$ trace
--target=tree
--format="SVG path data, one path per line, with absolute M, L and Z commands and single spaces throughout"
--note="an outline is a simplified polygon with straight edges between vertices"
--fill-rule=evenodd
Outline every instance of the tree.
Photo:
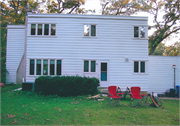
M 62 13 L 64 12 L 70 14 L 75 10 L 78 10 L 79 7 L 85 3 L 85 0 L 55 0 L 57 1 L 53 0 L 48 0 L 47 5 L 47 13 Z
M 6 45 L 7 25 L 24 24 L 25 24 L 25 17 L 27 13 L 28 9 L 27 4 L 29 7 L 29 9 L 36 9 L 38 5 L 38 3 L 33 1 L 33 0 L 24 1 L 20 0 L 12 0 L 10 1 L 6 1 L 6 3 L 4 2 L 0 2 L 1 6 L 1 13 L 0 11 L 1 17 L 1 82 L 5 83 L 5 76 L 7 72 L 6 67 Z
M 174 43 L 174 44 L 169 46 L 165 46 L 165 44 L 164 43 L 160 43 L 156 48 L 154 52 L 153 51 L 152 55 L 156 55 L 169 56 L 176 56 L 180 55 L 180 42 L 178 42 Z
M 128 16 L 133 14 L 137 12 L 141 8 L 140 4 L 137 3 L 136 0 L 101 0 L 102 12 L 102 14 L 109 15 L 119 15 Z
M 178 34 L 180 30 L 180 23 L 177 22 L 180 21 L 180 1 L 178 0 L 150 0 L 152 1 L 147 0 L 145 1 L 141 1 L 141 2 L 144 7 L 145 8 L 149 8 L 144 11 L 146 11 L 154 16 L 154 25 L 149 28 L 155 28 L 155 32 L 150 36 L 149 37 L 149 54 L 151 55 L 159 44 L 173 33 Z M 163 15 L 163 20 L 160 20 L 158 17 L 160 16 Z

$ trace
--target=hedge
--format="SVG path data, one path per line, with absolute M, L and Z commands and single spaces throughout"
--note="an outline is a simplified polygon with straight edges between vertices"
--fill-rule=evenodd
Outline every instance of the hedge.
M 88 95 L 93 95 L 97 93 L 97 88 L 99 85 L 99 80 L 96 78 L 83 77 L 77 76 L 58 76 L 54 77 L 46 76 L 40 76 L 35 80 L 34 91 L 43 95 L 55 95 L 67 97 L 68 96 Z

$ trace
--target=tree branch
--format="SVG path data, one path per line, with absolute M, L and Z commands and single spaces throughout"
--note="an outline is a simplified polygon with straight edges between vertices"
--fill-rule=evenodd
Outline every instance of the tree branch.
M 106 3 L 103 8 L 102 12 L 102 16 L 104 14 L 104 10 L 107 5 L 109 2 L 106 2 Z

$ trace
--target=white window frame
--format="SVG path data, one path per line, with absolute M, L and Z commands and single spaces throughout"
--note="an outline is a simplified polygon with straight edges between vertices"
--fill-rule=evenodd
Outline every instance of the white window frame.
M 56 37 L 57 35 L 57 23 L 29 23 L 30 25 L 30 31 L 29 36 L 32 36 L 35 37 L 33 36 L 38 37 Z M 44 29 L 45 25 L 45 24 L 49 24 L 49 34 L 48 35 L 44 35 L 44 33 L 45 27 Z M 51 24 L 55 24 L 56 29 L 55 30 L 55 35 L 51 35 Z M 31 35 L 31 24 L 35 24 L 35 35 Z M 38 35 L 38 24 L 42 24 L 42 35 Z
M 62 68 L 63 70 L 62 65 L 62 59 L 57 59 L 51 58 L 53 59 L 49 58 L 42 58 L 44 59 L 38 58 L 30 58 L 29 61 L 29 71 L 28 75 L 31 76 L 62 76 Z M 47 75 L 43 75 L 43 60 L 48 60 L 48 74 Z M 41 74 L 39 75 L 36 74 L 36 69 L 37 71 L 36 67 L 37 63 L 36 65 L 37 61 L 37 60 L 41 60 Z M 54 75 L 50 75 L 50 60 L 54 60 L 55 63 L 54 66 L 55 64 L 54 69 Z M 57 60 L 61 60 L 61 75 L 57 75 L 57 71 L 56 73 L 57 69 L 56 71 L 57 65 Z M 34 60 L 34 75 L 30 75 L 30 60 Z
M 83 24 L 83 37 L 88 38 L 93 37 L 91 38 L 96 38 L 97 36 L 97 24 Z M 84 36 L 84 25 L 88 25 L 89 27 L 89 36 Z M 96 26 L 95 33 L 96 31 L 96 35 L 95 36 L 91 36 L 91 26 L 94 25 Z
M 95 60 L 84 59 L 83 62 L 83 73 L 96 73 L 97 69 L 96 70 L 96 65 L 97 61 Z M 89 70 L 88 72 L 84 72 L 84 61 L 88 61 L 89 63 L 88 69 L 89 67 L 88 71 Z M 95 61 L 95 72 L 91 72 L 91 61 Z
M 146 66 L 147 64 L 145 60 L 134 60 L 133 63 L 133 73 L 136 74 L 146 74 L 146 73 L 147 69 L 146 71 L 147 67 Z M 134 72 L 134 62 L 138 62 L 138 72 Z M 145 72 L 141 72 L 141 62 L 145 62 Z
M 147 39 L 147 36 L 148 32 L 146 28 L 149 26 L 141 25 L 137 26 L 139 25 L 134 25 L 133 28 L 133 38 L 136 39 Z M 145 38 L 140 38 L 140 27 L 145 27 Z M 138 27 L 138 37 L 134 37 L 134 27 Z

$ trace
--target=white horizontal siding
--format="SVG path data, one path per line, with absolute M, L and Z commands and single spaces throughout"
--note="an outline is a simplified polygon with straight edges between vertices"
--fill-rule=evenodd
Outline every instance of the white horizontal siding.
M 62 75 L 71 75 L 88 76 L 100 78 L 100 61 L 104 60 L 108 61 L 108 73 L 109 77 L 108 79 L 109 85 L 115 85 L 120 86 L 124 89 L 128 86 L 141 86 L 142 90 L 147 91 L 148 89 L 148 75 L 137 75 L 133 74 L 133 60 L 144 60 L 148 61 L 148 40 L 146 39 L 142 40 L 133 38 L 134 32 L 134 26 L 143 25 L 147 26 L 147 20 L 125 20 L 117 19 L 119 20 L 105 19 L 100 19 L 96 18 L 92 19 L 88 18 L 34 18 L 30 17 L 32 18 L 28 18 L 28 29 L 27 46 L 27 52 L 26 81 L 33 81 L 38 76 L 29 76 L 29 59 L 43 59 L 62 59 Z M 34 37 L 30 36 L 30 23 L 55 23 L 57 31 L 56 37 Z M 83 73 L 83 59 L 88 59 L 97 60 L 96 73 Z M 96 24 L 96 37 L 92 38 L 87 38 L 83 36 L 84 24 Z M 125 62 L 125 58 L 129 58 L 129 62 Z
M 171 88 L 174 88 L 174 68 L 173 70 L 172 65 L 176 65 L 176 85 L 180 84 L 179 83 L 179 75 L 180 63 L 177 61 L 180 59 L 179 57 L 167 56 L 149 56 L 149 92 L 164 93 Z
M 22 57 L 24 52 L 25 35 L 25 27 L 23 26 L 18 26 L 14 25 L 10 26 L 11 25 L 7 26 L 8 30 L 7 28 L 7 43 L 6 60 L 6 68 L 9 73 L 10 74 L 6 74 L 6 82 L 7 84 L 12 83 L 16 83 L 16 72 Z

